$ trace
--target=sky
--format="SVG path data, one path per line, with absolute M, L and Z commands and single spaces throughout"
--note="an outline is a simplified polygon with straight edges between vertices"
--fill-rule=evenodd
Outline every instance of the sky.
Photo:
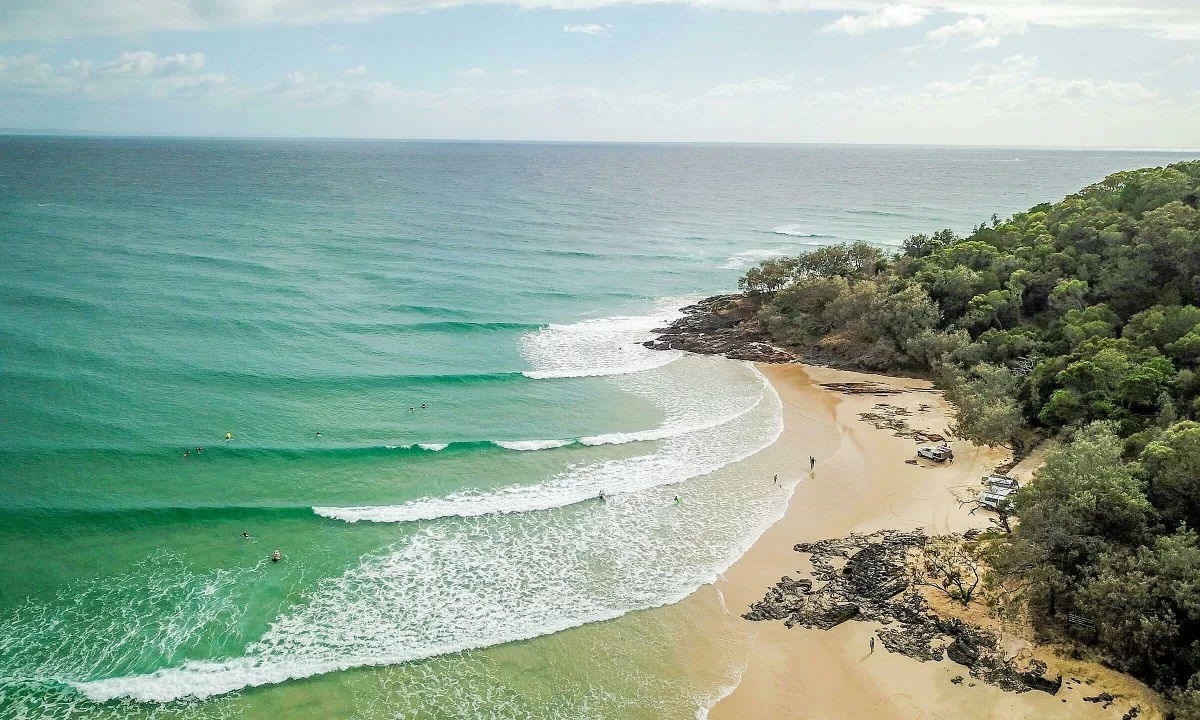
M 3 0 L 0 4 L 0 128 L 176 135 L 710 142 L 891 143 L 1117 147 L 1200 147 L 1200 0 L 914 0 L 893 4 L 857 0 L 187 0 Z

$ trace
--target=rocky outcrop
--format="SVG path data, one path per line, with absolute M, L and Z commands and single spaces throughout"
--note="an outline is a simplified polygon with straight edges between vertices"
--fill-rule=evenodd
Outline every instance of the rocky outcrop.
M 771 363 L 785 363 L 797 360 L 794 353 L 771 344 L 767 336 L 760 331 L 749 303 L 743 295 L 717 295 L 681 309 L 684 315 L 666 327 L 653 330 L 659 337 L 643 343 L 645 347 L 657 350 L 680 350 L 702 354 L 719 355 L 734 359 Z
M 908 554 L 924 546 L 928 538 L 921 532 L 884 531 L 871 534 L 794 545 L 795 551 L 808 554 L 813 577 L 796 579 L 785 576 L 743 615 L 744 619 L 761 621 L 782 620 L 788 629 L 798 625 L 826 630 L 848 620 L 867 620 L 885 625 L 876 633 L 885 648 L 923 662 L 947 659 L 966 667 L 972 677 L 1014 692 L 1037 690 L 1055 694 L 1062 685 L 1062 677 L 1045 678 L 1046 665 L 1035 660 L 1021 668 L 1005 655 L 997 636 L 989 631 L 954 618 L 942 618 L 931 611 L 923 597 L 911 587 L 908 571 Z

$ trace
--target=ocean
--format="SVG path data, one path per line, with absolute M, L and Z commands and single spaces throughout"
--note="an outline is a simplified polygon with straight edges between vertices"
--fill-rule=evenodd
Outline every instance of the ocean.
M 855 239 L 895 248 L 909 234 L 970 227 L 1067 194 L 1112 172 L 1196 156 L 1161 152 L 897 147 L 431 143 L 368 141 L 21 137 L 0 140 L 0 718 L 690 718 L 702 713 L 737 676 L 735 638 L 697 636 L 704 619 L 678 610 L 679 601 L 712 581 L 784 511 L 788 496 L 761 479 L 779 471 L 755 459 L 782 431 L 781 401 L 763 376 L 746 363 L 648 350 L 639 345 L 691 300 L 736 288 L 737 275 L 764 258 Z

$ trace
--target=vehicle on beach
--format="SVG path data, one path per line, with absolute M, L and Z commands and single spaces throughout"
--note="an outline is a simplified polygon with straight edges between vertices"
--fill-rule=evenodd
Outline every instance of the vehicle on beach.
M 981 477 L 981 484 L 990 488 L 995 488 L 1015 490 L 1019 488 L 1019 482 L 1014 478 L 1002 475 L 989 475 Z
M 1006 499 L 1019 489 L 1019 482 L 1015 479 L 1007 476 L 997 475 L 984 476 L 981 481 L 985 488 L 979 499 L 979 503 L 983 508 L 994 510 L 998 509 L 1000 502 Z
M 944 445 L 940 446 L 925 446 L 918 449 L 917 456 L 923 458 L 939 463 L 945 462 L 953 459 L 953 451 L 949 446 Z

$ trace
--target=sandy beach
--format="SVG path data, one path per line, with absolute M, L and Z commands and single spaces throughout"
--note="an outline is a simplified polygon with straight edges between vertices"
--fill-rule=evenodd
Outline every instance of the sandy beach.
M 952 465 L 906 464 L 918 448 L 916 441 L 873 426 L 857 417 L 880 402 L 910 410 L 907 421 L 914 429 L 944 433 L 948 423 L 946 403 L 928 382 L 796 365 L 761 365 L 784 401 L 785 434 L 769 451 L 780 467 L 780 482 L 796 483 L 786 516 L 771 527 L 717 584 L 730 611 L 725 620 L 750 636 L 747 665 L 736 687 L 709 712 L 713 719 L 774 718 L 839 719 L 988 718 L 1119 718 L 1131 705 L 1121 699 L 1107 710 L 1081 699 L 1094 694 L 1115 675 L 1096 666 L 1069 668 L 1083 682 L 1064 686 L 1055 697 L 1039 691 L 1016 694 L 973 680 L 962 666 L 947 660 L 924 663 L 868 645 L 876 624 L 850 621 L 830 630 L 786 629 L 781 622 L 750 622 L 739 616 L 784 574 L 798 575 L 804 558 L 792 550 L 794 543 L 841 537 L 853 532 L 923 528 L 929 535 L 988 526 L 988 517 L 960 504 L 955 495 L 979 487 L 979 479 L 1006 457 L 1005 452 L 974 447 L 968 442 L 953 442 L 956 458 Z M 892 396 L 852 395 L 825 389 L 820 384 L 871 381 L 906 391 Z M 815 471 L 808 473 L 809 454 L 817 459 Z M 966 676 L 962 684 L 951 684 L 954 676 Z

